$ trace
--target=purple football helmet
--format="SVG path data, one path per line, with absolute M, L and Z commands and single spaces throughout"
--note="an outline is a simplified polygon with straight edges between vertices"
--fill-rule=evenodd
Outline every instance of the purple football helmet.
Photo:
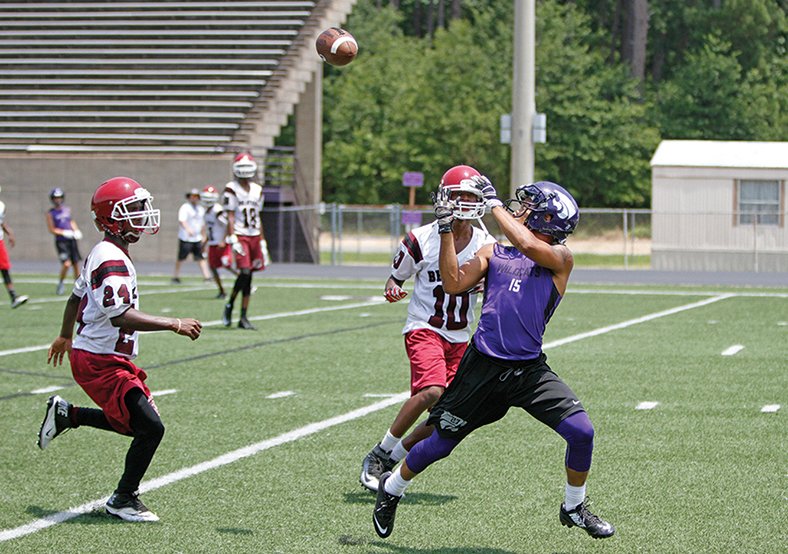
M 523 185 L 516 189 L 516 199 L 522 207 L 531 211 L 524 223 L 530 230 L 545 234 L 554 238 L 557 243 L 563 244 L 569 234 L 573 232 L 579 220 L 579 208 L 571 194 L 558 184 L 547 181 L 540 181 L 535 183 Z

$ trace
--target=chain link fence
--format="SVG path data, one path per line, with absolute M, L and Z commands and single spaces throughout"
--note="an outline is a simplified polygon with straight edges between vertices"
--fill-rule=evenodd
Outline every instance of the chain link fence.
M 788 271 L 788 236 L 783 225 L 784 214 L 771 218 L 746 218 L 746 214 L 656 214 L 646 209 L 601 209 L 583 208 L 577 231 L 566 241 L 575 256 L 575 267 L 595 268 L 715 270 L 724 271 Z M 325 265 L 388 265 L 402 237 L 408 230 L 434 220 L 432 209 L 425 206 L 410 209 L 401 205 L 374 206 L 333 204 L 320 204 L 311 206 L 289 207 L 287 217 L 318 223 L 311 243 L 318 246 L 311 255 Z M 302 244 L 283 237 L 272 246 L 275 261 L 298 261 L 304 259 L 298 249 L 306 247 Z M 482 221 L 493 237 L 506 242 L 492 216 L 488 215 Z

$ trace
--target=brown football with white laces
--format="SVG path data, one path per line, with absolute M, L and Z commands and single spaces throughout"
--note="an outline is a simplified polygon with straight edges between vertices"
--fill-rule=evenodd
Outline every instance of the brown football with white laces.
M 356 56 L 358 52 L 358 45 L 354 37 L 347 31 L 337 27 L 332 27 L 321 32 L 316 41 L 316 50 L 322 60 L 334 66 L 343 66 L 349 64 Z

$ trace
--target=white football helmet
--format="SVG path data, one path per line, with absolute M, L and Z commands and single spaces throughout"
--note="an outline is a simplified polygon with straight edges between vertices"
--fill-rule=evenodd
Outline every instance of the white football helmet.
M 237 178 L 248 179 L 254 178 L 257 174 L 258 165 L 250 153 L 241 153 L 236 156 L 232 168 L 233 173 Z
M 459 165 L 451 168 L 444 173 L 440 183 L 440 187 L 448 189 L 452 192 L 453 214 L 456 219 L 481 219 L 485 212 L 485 205 L 482 192 L 476 187 L 471 177 L 480 175 L 479 171 L 469 166 L 463 165 Z M 470 193 L 476 197 L 476 201 L 462 200 L 454 197 L 454 192 Z
M 212 186 L 206 186 L 200 194 L 201 203 L 204 207 L 208 207 L 213 206 L 217 202 L 219 198 L 219 194 L 216 188 Z

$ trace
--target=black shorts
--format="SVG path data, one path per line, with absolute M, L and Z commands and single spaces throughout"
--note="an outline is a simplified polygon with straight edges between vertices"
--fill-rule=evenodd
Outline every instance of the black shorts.
M 56 240 L 55 243 L 58 258 L 62 264 L 63 263 L 69 260 L 74 264 L 77 264 L 82 258 L 79 252 L 77 241 L 74 239 L 67 239 L 65 240 Z
M 476 429 L 501 419 L 513 405 L 519 407 L 554 430 L 561 421 L 573 414 L 585 410 L 574 393 L 549 367 L 544 354 L 534 360 L 522 362 L 510 362 L 494 359 L 479 352 L 471 342 L 467 349 L 453 380 L 432 410 L 428 419 L 442 437 L 461 440 Z
M 178 254 L 178 260 L 181 261 L 187 258 L 190 253 L 192 254 L 195 261 L 199 261 L 204 259 L 201 242 L 187 242 L 179 239 Z

